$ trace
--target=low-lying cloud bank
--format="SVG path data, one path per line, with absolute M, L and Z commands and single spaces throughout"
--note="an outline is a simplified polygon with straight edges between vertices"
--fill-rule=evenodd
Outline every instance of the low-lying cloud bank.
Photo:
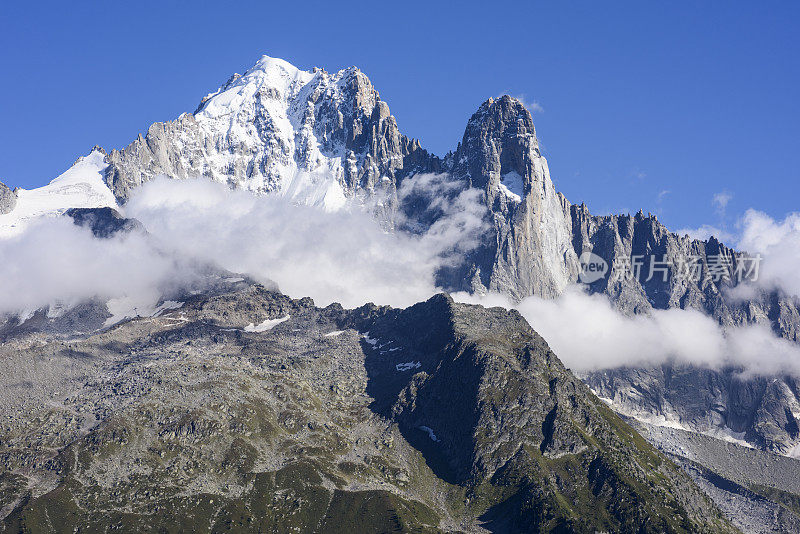
M 369 211 L 354 203 L 334 212 L 292 203 L 278 195 L 259 196 L 205 180 L 180 181 L 164 179 L 145 184 L 126 207 L 127 216 L 138 218 L 162 245 L 180 257 L 192 257 L 215 264 L 232 272 L 245 273 L 262 281 L 274 281 L 282 291 L 294 297 L 310 296 L 323 305 L 336 301 L 346 306 L 356 306 L 369 302 L 405 307 L 436 293 L 434 277 L 440 266 L 450 263 L 475 245 L 483 223 L 482 217 L 484 210 L 475 190 L 454 192 L 448 175 L 420 175 L 409 179 L 397 194 L 401 197 L 413 190 L 441 214 L 432 226 L 416 233 L 385 231 Z M 452 192 L 449 196 L 440 195 L 443 189 Z
M 202 286 L 210 264 L 266 283 L 272 282 L 292 297 L 312 296 L 321 306 L 336 301 L 350 308 L 371 302 L 403 307 L 425 299 L 440 290 L 434 285 L 437 270 L 454 262 L 476 246 L 485 228 L 485 210 L 478 190 L 465 190 L 447 175 L 426 174 L 403 181 L 396 195 L 404 208 L 392 218 L 402 231 L 387 232 L 373 217 L 378 206 L 364 206 L 352 200 L 337 212 L 305 206 L 279 195 L 258 196 L 206 180 L 156 180 L 141 187 L 125 208 L 127 216 L 141 220 L 149 234 L 135 232 L 100 240 L 65 217 L 43 219 L 30 225 L 23 233 L 0 241 L 0 313 L 26 313 L 55 303 L 70 305 L 94 297 L 126 302 L 131 299 L 151 309 L 165 293 Z M 604 295 L 588 295 L 576 286 L 554 301 L 529 297 L 517 305 L 500 296 L 456 295 L 464 301 L 518 308 L 569 367 L 580 372 L 622 366 L 654 365 L 670 361 L 713 367 L 732 365 L 761 374 L 791 373 L 800 376 L 800 346 L 776 337 L 768 327 L 757 325 L 723 330 L 713 319 L 693 310 L 656 310 L 649 316 L 628 317 L 620 314 Z M 763 256 L 759 287 L 800 295 L 800 214 L 791 214 L 780 222 L 752 209 L 741 219 L 736 247 Z
M 159 251 L 144 234 L 136 232 L 109 239 L 96 239 L 89 229 L 76 226 L 66 217 L 43 219 L 32 224 L 21 234 L 0 241 L 0 313 L 19 313 L 27 315 L 40 308 L 56 303 L 68 306 L 96 296 L 113 297 L 128 295 L 156 295 L 168 291 L 177 284 L 187 284 L 198 275 L 191 262 L 181 261 Z
M 150 235 L 137 232 L 96 240 L 88 229 L 75 226 L 68 217 L 45 218 L 30 225 L 23 233 L 0 241 L 0 313 L 26 313 L 54 303 L 67 304 L 94 297 L 114 298 L 147 295 L 158 296 L 166 291 L 200 283 L 207 264 L 250 276 L 264 283 L 274 282 L 284 292 L 294 297 L 310 296 L 322 305 L 336 301 L 351 307 L 370 302 L 406 307 L 437 292 L 434 281 L 437 269 L 452 262 L 477 243 L 485 210 L 476 190 L 459 191 L 447 175 L 421 175 L 408 179 L 397 195 L 414 195 L 422 210 L 435 211 L 439 217 L 431 227 L 414 232 L 386 232 L 371 214 L 371 209 L 354 202 L 337 211 L 300 205 L 281 195 L 260 196 L 206 180 L 171 180 L 163 177 L 141 186 L 125 208 L 126 216 L 141 220 Z
M 777 220 L 758 210 L 750 209 L 737 221 L 733 232 L 708 225 L 695 229 L 679 229 L 678 234 L 687 234 L 692 238 L 706 240 L 713 236 L 739 251 L 761 256 L 758 281 L 748 290 L 747 286 L 738 288 L 735 294 L 748 299 L 753 293 L 752 289 L 778 290 L 790 295 L 800 295 L 800 213 L 790 213 L 782 220 Z
M 624 366 L 646 366 L 672 362 L 716 368 L 732 366 L 742 369 L 745 374 L 773 375 L 785 372 L 800 377 L 800 346 L 776 335 L 767 324 L 723 328 L 712 318 L 696 310 L 654 310 L 651 315 L 630 317 L 620 313 L 604 295 L 589 295 L 575 285 L 556 300 L 548 300 L 532 297 L 515 304 L 501 295 L 473 296 L 460 293 L 457 298 L 464 301 L 518 309 L 535 329 L 544 337 L 566 365 L 579 372 L 584 372 Z M 782 220 L 777 220 L 760 211 L 750 209 L 736 224 L 737 233 L 724 236 L 734 249 L 762 256 L 758 281 L 743 284 L 728 290 L 729 296 L 748 299 L 758 295 L 760 291 L 777 291 L 787 295 L 800 295 L 800 213 L 789 214 Z M 718 230 L 705 227 L 699 230 L 711 234 L 697 237 L 706 239 L 712 235 L 721 236 Z
M 726 366 L 740 367 L 747 374 L 765 374 L 791 373 L 800 376 L 800 347 L 776 336 L 766 325 L 755 325 L 724 329 L 714 320 L 698 311 L 677 309 L 654 310 L 650 316 L 627 316 L 619 313 L 605 295 L 588 295 L 580 287 L 572 286 L 558 299 L 552 300 L 530 297 L 515 305 L 502 295 L 492 294 L 483 297 L 461 293 L 453 296 L 459 301 L 509 308 L 516 308 L 548 343 L 566 366 L 580 373 L 625 366 L 651 366 L 671 362 L 715 368 Z

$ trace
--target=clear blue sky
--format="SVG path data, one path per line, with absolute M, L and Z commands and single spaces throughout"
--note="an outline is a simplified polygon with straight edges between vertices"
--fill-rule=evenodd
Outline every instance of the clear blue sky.
M 557 187 L 573 202 L 585 201 L 594 212 L 642 210 L 656 212 L 672 228 L 733 222 L 735 215 L 752 206 L 777 216 L 800 209 L 800 99 L 800 3 L 784 1 L 756 2 L 610 2 L 494 3 L 377 2 L 344 4 L 339 2 L 161 2 L 4 2 L 0 12 L 0 117 L 0 179 L 12 186 L 35 187 L 51 180 L 96 143 L 106 148 L 122 148 L 154 121 L 167 120 L 194 109 L 201 97 L 266 54 L 286 59 L 303 69 L 321 65 L 330 71 L 356 64 L 371 78 L 407 135 L 420 138 L 424 147 L 440 155 L 455 147 L 471 114 L 485 98 L 506 92 L 542 106 L 534 119 Z M 711 196 L 724 190 L 732 195 L 724 222 L 712 207 Z

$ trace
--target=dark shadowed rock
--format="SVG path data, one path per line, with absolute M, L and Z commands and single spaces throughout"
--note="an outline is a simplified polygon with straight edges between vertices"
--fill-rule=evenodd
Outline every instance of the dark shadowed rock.
M 73 219 L 74 223 L 79 226 L 88 227 L 97 238 L 109 238 L 121 232 L 144 231 L 144 227 L 138 220 L 124 217 L 117 211 L 112 208 L 106 207 L 101 208 L 74 208 L 67 210 L 65 214 Z

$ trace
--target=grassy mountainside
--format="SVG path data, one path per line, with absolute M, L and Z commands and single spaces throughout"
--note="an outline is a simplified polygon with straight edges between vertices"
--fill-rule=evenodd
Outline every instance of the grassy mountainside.
M 5 516 L 3 529 L 10 532 L 138 531 L 253 532 L 525 532 L 533 531 L 722 532 L 734 530 L 689 479 L 600 402 L 568 371 L 518 313 L 457 304 L 443 294 L 404 310 L 371 306 L 346 311 L 337 305 L 317 309 L 309 299 L 295 300 L 242 281 L 224 295 L 191 297 L 182 307 L 159 317 L 129 321 L 95 335 L 69 340 L 31 332 L 1 345 L 8 418 L 0 436 L 0 496 Z M 286 319 L 263 331 L 247 326 L 278 318 Z

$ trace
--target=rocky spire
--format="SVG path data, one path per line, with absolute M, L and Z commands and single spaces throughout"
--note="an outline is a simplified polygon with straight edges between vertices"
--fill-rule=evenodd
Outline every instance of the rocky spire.
M 497 291 L 519 299 L 533 295 L 549 298 L 557 297 L 569 283 L 577 278 L 577 256 L 572 250 L 572 224 L 569 213 L 569 203 L 557 193 L 550 178 L 546 160 L 540 152 L 531 114 L 519 100 L 506 95 L 496 99 L 491 98 L 482 104 L 468 122 L 462 141 L 451 161 L 454 176 L 465 181 L 468 186 L 482 189 L 485 193 L 485 202 L 491 214 L 492 229 L 483 246 L 469 257 L 469 266 L 457 273 L 461 278 L 459 289 L 478 292 Z
M 491 98 L 484 102 L 469 120 L 461 143 L 456 153 L 454 173 L 467 179 L 472 187 L 484 188 L 491 203 L 499 191 L 508 192 L 523 198 L 531 189 L 531 183 L 535 170 L 535 160 L 541 157 L 531 114 L 520 101 L 505 94 L 497 99 Z

